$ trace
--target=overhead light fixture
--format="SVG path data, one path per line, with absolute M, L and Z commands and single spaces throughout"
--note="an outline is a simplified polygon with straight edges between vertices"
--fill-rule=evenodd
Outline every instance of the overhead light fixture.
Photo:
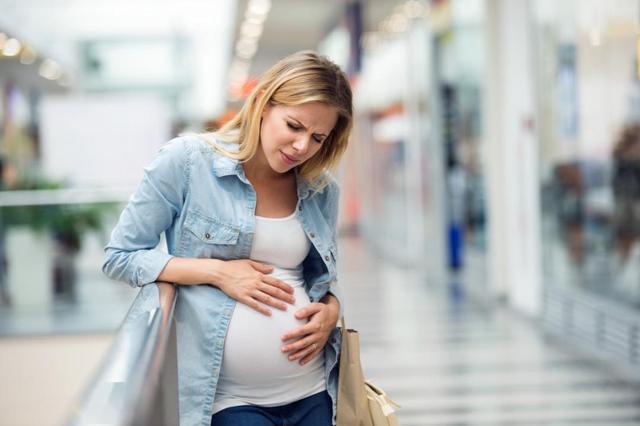
M 11 38 L 5 41 L 2 51 L 2 52 L 4 56 L 11 57 L 15 56 L 19 54 L 21 50 L 21 44 L 18 40 L 14 38 Z
M 271 0 L 249 0 L 240 29 L 237 42 L 236 41 L 234 58 L 229 69 L 227 90 L 229 100 L 236 101 L 242 98 L 243 94 L 243 89 L 249 78 L 249 70 L 251 65 L 251 61 L 257 52 L 259 40 L 262 35 L 264 27 L 264 23 L 271 8 Z
M 255 54 L 257 50 L 257 40 L 240 39 L 236 45 L 236 54 L 239 58 L 248 59 L 252 58 Z
M 377 32 L 379 37 L 375 38 L 370 36 L 363 38 L 362 42 L 368 46 L 374 46 L 380 39 L 393 33 L 399 33 L 407 31 L 412 20 L 428 17 L 429 8 L 428 3 L 422 0 L 409 0 L 396 6 L 391 14 L 380 21 Z
M 266 16 L 269 12 L 271 8 L 271 0 L 250 0 L 248 6 L 247 11 L 247 15 L 258 16 Z
M 261 35 L 263 30 L 263 24 L 254 22 L 245 21 L 241 27 L 241 35 L 246 38 L 254 39 L 258 39 Z
M 31 47 L 29 46 L 25 46 L 22 51 L 20 55 L 20 61 L 22 64 L 29 65 L 33 64 L 36 60 L 37 58 L 37 54 L 35 50 Z
M 64 73 L 62 73 L 57 80 L 57 82 L 60 86 L 65 87 L 67 88 L 71 86 L 71 80 L 68 74 Z
M 413 19 L 420 18 L 423 14 L 425 9 L 423 5 L 420 1 L 416 0 L 408 0 L 403 6 L 404 12 L 409 19 Z
M 58 63 L 50 59 L 45 59 L 41 64 L 39 70 L 39 74 L 43 77 L 50 80 L 55 80 L 61 77 L 62 75 L 61 69 Z
M 407 30 L 408 26 L 408 19 L 404 14 L 400 13 L 395 13 L 390 17 L 389 21 L 389 29 L 393 32 L 402 32 Z

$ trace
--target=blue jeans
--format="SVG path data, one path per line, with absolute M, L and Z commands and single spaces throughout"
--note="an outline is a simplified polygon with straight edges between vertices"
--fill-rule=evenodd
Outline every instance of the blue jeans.
M 252 405 L 246 405 L 227 408 L 216 413 L 212 417 L 211 426 L 327 426 L 331 426 L 333 413 L 331 400 L 327 392 L 323 391 L 298 401 L 283 406 L 271 407 L 263 407 Z

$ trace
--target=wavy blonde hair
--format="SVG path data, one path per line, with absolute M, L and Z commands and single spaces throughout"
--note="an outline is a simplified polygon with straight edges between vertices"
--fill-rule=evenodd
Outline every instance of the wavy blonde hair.
M 263 75 L 239 112 L 217 131 L 206 133 L 200 135 L 218 151 L 227 156 L 243 162 L 250 160 L 257 152 L 260 140 L 261 115 L 266 105 L 294 106 L 312 102 L 320 102 L 336 108 L 338 115 L 336 124 L 315 155 L 298 167 L 298 174 L 305 179 L 318 191 L 328 183 L 327 171 L 333 173 L 346 149 L 352 126 L 352 92 L 347 78 L 340 68 L 328 59 L 312 51 L 304 50 L 286 57 L 275 64 Z M 221 141 L 239 144 L 238 151 L 226 149 L 216 141 Z

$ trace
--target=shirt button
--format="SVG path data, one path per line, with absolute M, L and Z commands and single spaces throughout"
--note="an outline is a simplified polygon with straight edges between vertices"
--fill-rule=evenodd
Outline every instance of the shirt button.
M 329 260 L 329 256 L 324 256 L 324 260 L 328 262 Z
M 298 211 L 299 209 L 301 211 L 302 209 L 302 205 L 299 205 L 298 207 Z
M 315 238 L 315 235 L 312 231 L 310 234 L 310 238 Z
M 211 237 L 209 233 L 205 233 L 205 237 L 206 239 L 210 239 L 210 237 Z

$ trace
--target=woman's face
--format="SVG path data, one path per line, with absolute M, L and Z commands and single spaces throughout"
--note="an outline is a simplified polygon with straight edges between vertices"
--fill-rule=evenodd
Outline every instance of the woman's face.
M 273 105 L 266 107 L 262 114 L 260 137 L 261 148 L 270 167 L 278 173 L 284 173 L 289 171 L 293 168 L 302 164 L 316 154 L 336 124 L 338 116 L 336 108 L 320 102 L 311 102 L 295 106 Z

